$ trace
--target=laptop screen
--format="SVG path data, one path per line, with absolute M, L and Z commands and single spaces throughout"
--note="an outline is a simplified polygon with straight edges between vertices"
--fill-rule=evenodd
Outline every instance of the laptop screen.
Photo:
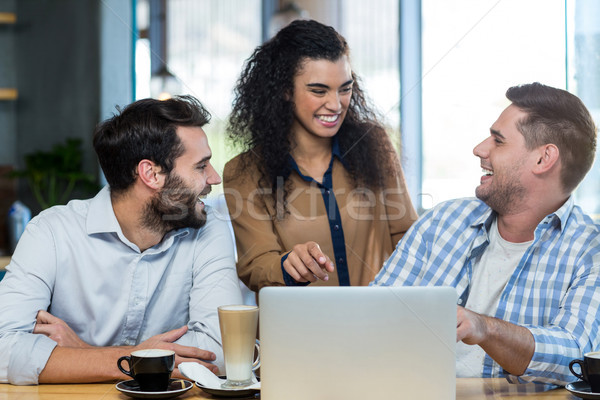
M 268 287 L 262 289 L 259 295 L 260 315 L 259 319 L 261 346 L 261 398 L 265 400 L 324 399 L 416 398 L 427 400 L 455 399 L 456 292 L 454 288 L 438 287 Z

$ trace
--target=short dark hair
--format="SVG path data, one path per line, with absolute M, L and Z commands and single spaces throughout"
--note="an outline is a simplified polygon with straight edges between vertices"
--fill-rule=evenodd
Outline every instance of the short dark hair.
M 582 180 L 593 164 L 596 148 L 596 127 L 591 115 L 581 100 L 576 96 L 564 90 L 551 87 L 537 82 L 508 88 L 505 96 L 518 108 L 525 112 L 527 116 L 517 123 L 517 127 L 523 135 L 528 149 L 551 143 L 558 147 L 562 164 L 562 168 L 560 173 L 563 189 L 568 193 L 572 192 Z
M 127 189 L 135 182 L 137 165 L 142 159 L 147 159 L 157 164 L 167 175 L 172 169 L 176 158 L 185 150 L 176 132 L 178 126 L 195 126 L 202 127 L 210 121 L 211 116 L 198 100 L 191 96 L 176 96 L 164 101 L 149 98 L 137 101 L 127 106 L 122 110 L 117 107 L 118 113 L 112 117 L 99 124 L 94 131 L 93 144 L 103 171 L 113 194 L 121 193 Z

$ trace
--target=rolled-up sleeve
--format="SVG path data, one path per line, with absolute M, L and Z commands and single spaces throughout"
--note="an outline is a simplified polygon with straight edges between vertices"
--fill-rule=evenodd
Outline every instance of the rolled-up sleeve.
M 524 326 L 531 331 L 535 341 L 535 351 L 531 361 L 525 373 L 518 378 L 518 382 L 527 382 L 531 381 L 551 383 L 564 385 L 577 379 L 570 372 L 568 365 L 573 359 L 582 358 L 584 353 L 597 350 L 600 345 L 600 335 L 599 331 L 600 317 L 600 254 L 596 249 L 588 253 L 583 259 L 576 275 L 562 300 L 559 311 L 548 326 Z M 593 240 L 590 245 L 600 246 L 599 241 Z
M 38 379 L 57 343 L 51 339 L 43 335 L 26 333 L 9 334 L 7 337 L 0 340 L 0 351 L 3 354 L 9 354 L 6 370 L 7 380 L 2 382 L 18 385 L 32 385 L 38 383 Z M 1 371 L 2 376 L 4 379 L 4 371 Z
M 55 273 L 55 253 L 51 232 L 34 219 L 28 225 L 20 240 L 10 263 L 7 267 L 7 273 L 0 283 L 0 355 L 0 383 L 24 384 L 37 384 L 39 375 L 44 368 L 57 343 L 44 335 L 32 334 L 38 310 L 47 310 L 51 297 L 51 288 Z

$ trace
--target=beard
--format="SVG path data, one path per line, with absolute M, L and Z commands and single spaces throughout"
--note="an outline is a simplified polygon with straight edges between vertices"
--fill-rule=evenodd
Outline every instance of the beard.
M 205 190 L 199 193 L 186 186 L 181 178 L 172 172 L 166 177 L 164 187 L 147 203 L 142 221 L 143 226 L 157 232 L 165 233 L 175 229 L 188 228 L 200 229 L 206 222 L 207 214 L 203 208 L 199 213 L 196 210 L 199 196 L 208 194 L 211 190 L 210 185 L 206 186 Z
M 492 210 L 501 215 L 509 214 L 516 210 L 520 205 L 522 200 L 526 194 L 526 189 L 520 182 L 515 174 L 508 177 L 508 179 L 493 181 L 489 188 L 485 189 L 480 186 L 476 188 L 476 197 L 486 203 Z

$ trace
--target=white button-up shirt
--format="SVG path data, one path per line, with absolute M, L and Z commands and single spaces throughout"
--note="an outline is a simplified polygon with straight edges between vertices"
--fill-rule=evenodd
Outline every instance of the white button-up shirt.
M 143 252 L 123 235 L 111 205 L 109 189 L 105 187 L 94 199 L 70 201 L 66 206 L 53 207 L 41 213 L 29 223 L 19 242 L 0 287 L 0 383 L 35 384 L 56 343 L 44 335 L 32 334 L 38 310 L 45 310 L 62 319 L 87 343 L 96 346 L 135 345 L 155 335 L 186 325 L 190 329 L 177 343 L 197 347 L 214 352 L 217 356 L 216 364 L 224 370 L 217 310 L 218 305 L 242 303 L 236 270 L 233 244 L 228 225 L 207 207 L 208 220 L 202 229 L 181 229 L 167 233 L 161 242 Z

